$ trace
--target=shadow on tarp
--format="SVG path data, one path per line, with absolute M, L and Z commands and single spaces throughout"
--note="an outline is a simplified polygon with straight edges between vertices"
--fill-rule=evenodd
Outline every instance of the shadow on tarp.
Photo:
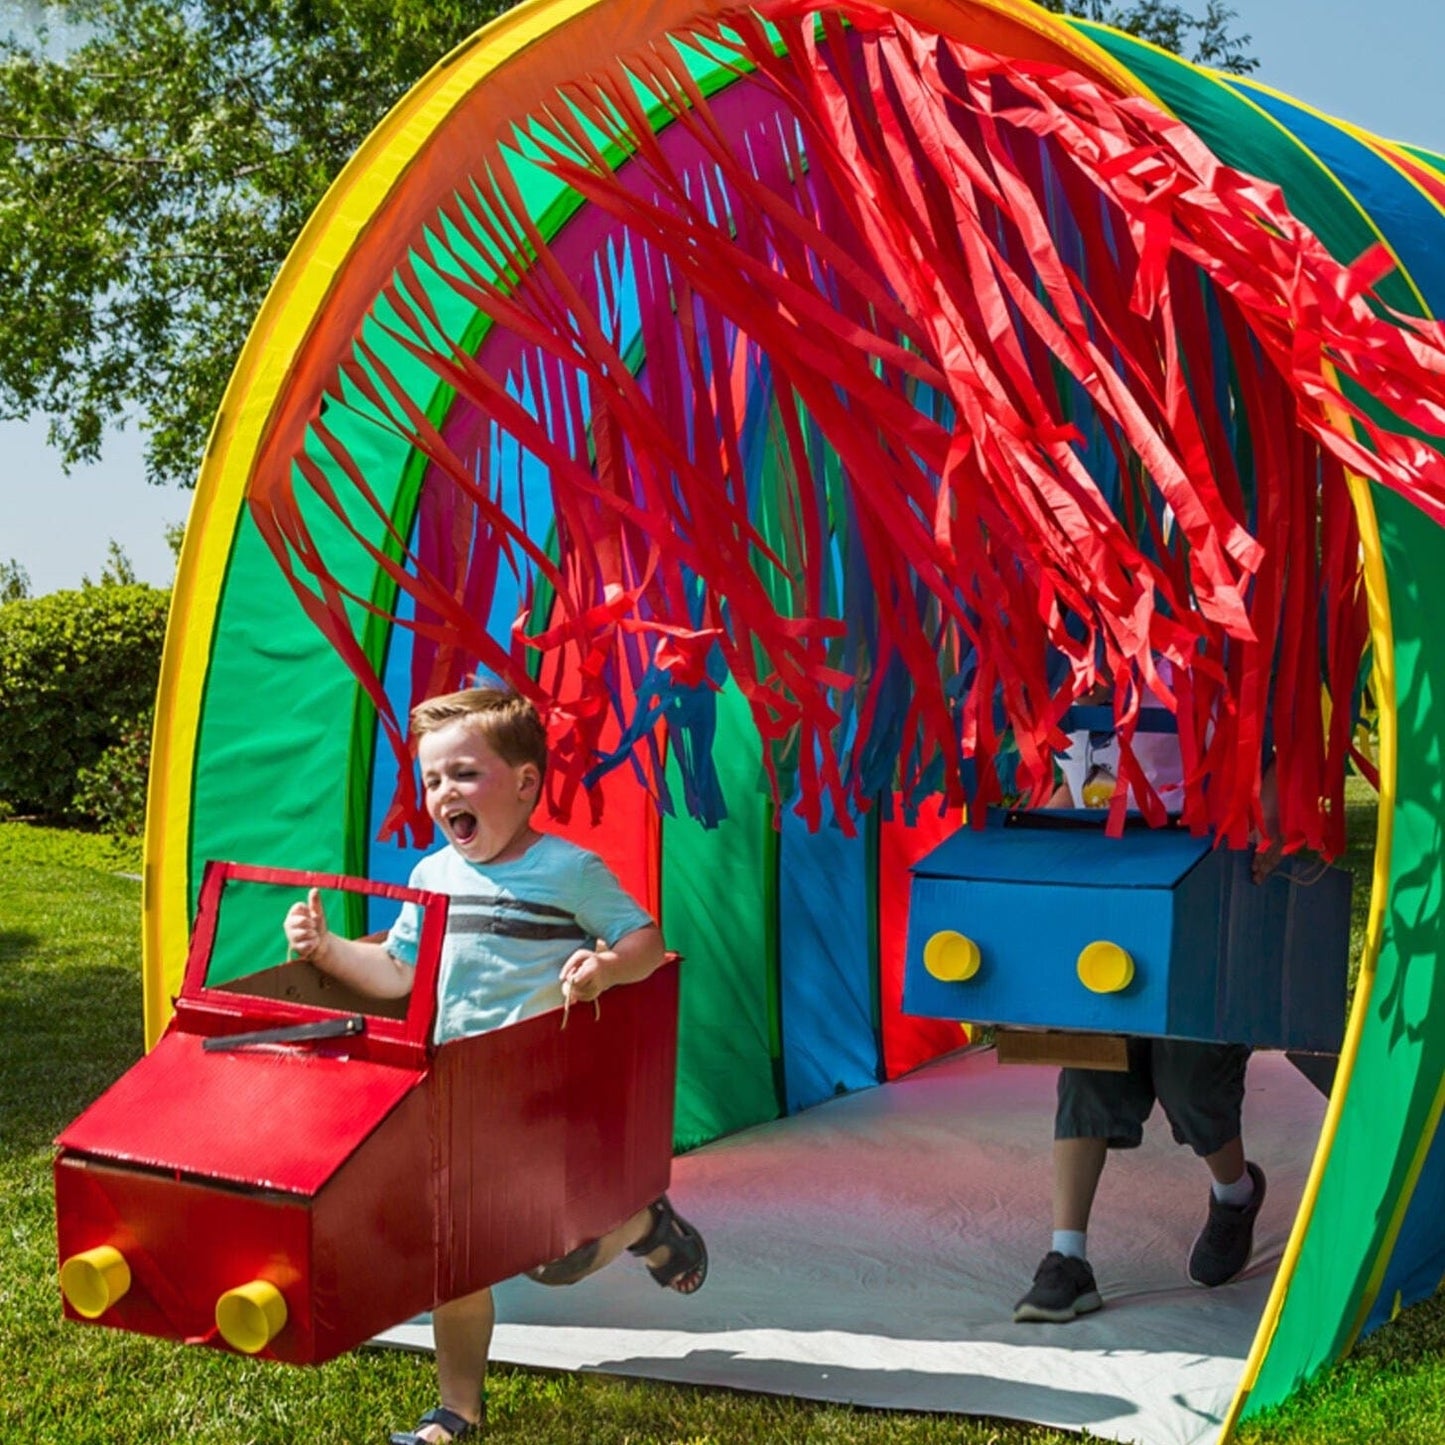
M 725 1349 L 709 1349 L 677 1357 L 637 1357 L 601 1361 L 587 1371 L 706 1386 L 716 1385 L 734 1389 L 887 1409 L 909 1409 L 1047 1422 L 1067 1428 L 1081 1428 L 1137 1413 L 1137 1405 L 1123 1397 L 970 1373 L 855 1368 L 785 1359 L 760 1358 Z

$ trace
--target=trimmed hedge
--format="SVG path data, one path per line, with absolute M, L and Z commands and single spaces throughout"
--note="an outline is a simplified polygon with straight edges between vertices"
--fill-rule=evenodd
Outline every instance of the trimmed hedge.
M 106 752 L 124 743 L 133 749 L 138 732 L 148 735 L 157 685 L 170 591 L 139 584 L 95 586 L 0 604 L 0 799 L 18 813 L 57 817 L 76 811 L 75 800 L 80 774 L 93 775 Z

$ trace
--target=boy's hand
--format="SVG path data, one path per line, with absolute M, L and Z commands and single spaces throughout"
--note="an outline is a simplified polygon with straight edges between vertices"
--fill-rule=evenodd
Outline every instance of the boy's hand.
M 1263 846 L 1260 841 L 1256 841 L 1251 867 L 1252 881 L 1257 885 L 1266 881 L 1275 871 L 1283 857 L 1283 846 L 1282 841 L 1277 835 L 1267 848 Z
M 577 949 L 563 965 L 559 975 L 564 996 L 569 1003 L 594 1001 L 608 986 L 604 964 L 595 949 Z
M 1275 871 L 1283 856 L 1283 844 L 1278 795 L 1277 771 L 1273 759 L 1263 774 L 1260 794 L 1264 828 L 1270 841 L 1267 846 L 1257 832 L 1253 835 L 1254 851 L 1251 869 L 1252 881 L 1257 885 L 1266 881 Z
M 307 900 L 293 905 L 286 915 L 283 926 L 289 948 L 301 959 L 314 959 L 322 951 L 329 932 L 318 888 L 312 887 L 309 892 Z

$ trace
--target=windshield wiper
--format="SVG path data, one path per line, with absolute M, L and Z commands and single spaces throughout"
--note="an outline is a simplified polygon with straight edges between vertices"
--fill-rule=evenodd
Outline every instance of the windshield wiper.
M 299 1043 L 325 1039 L 353 1036 L 362 1033 L 365 1028 L 365 1017 L 359 1013 L 343 1017 L 299 1025 L 283 1026 L 251 1032 L 205 1038 L 202 1044 L 203 1050 L 209 1052 L 230 1051 L 252 1045 Z

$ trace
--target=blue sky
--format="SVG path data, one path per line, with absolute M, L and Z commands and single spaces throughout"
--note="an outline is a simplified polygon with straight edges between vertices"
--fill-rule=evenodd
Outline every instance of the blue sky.
M 1445 104 L 1438 76 L 1445 51 L 1445 0 L 1233 0 L 1240 17 L 1236 28 L 1253 36 L 1252 52 L 1262 60 L 1257 78 L 1319 108 L 1387 136 L 1445 152 Z M 166 525 L 186 517 L 189 492 L 151 487 L 144 482 L 141 441 L 134 428 L 108 437 L 102 461 L 65 475 L 45 439 L 44 420 L 0 424 L 0 561 L 14 557 L 27 569 L 37 594 L 78 585 L 83 575 L 100 573 L 111 538 L 123 545 L 142 579 L 160 584 L 169 582 L 173 565 L 163 537 Z M 13 0 L 0 4 L 0 13 L 16 11 Z

